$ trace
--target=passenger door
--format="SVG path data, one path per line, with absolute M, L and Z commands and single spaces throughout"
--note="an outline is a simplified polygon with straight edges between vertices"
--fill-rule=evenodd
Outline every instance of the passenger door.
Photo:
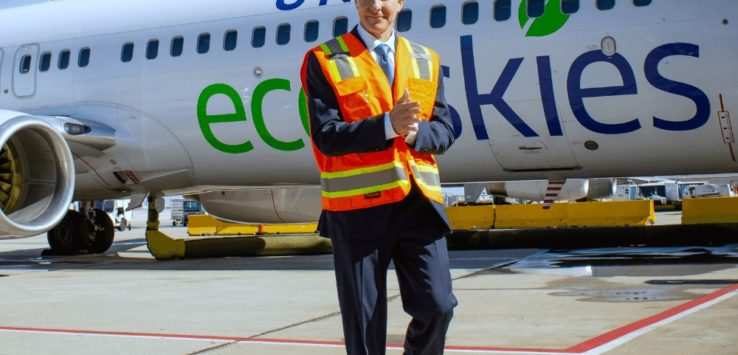
M 15 96 L 20 98 L 25 97 L 30 97 L 35 94 L 36 86 L 36 80 L 38 56 L 39 48 L 38 44 L 28 44 L 20 47 L 16 53 L 15 60 L 15 65 L 12 69 L 13 85 L 13 92 Z

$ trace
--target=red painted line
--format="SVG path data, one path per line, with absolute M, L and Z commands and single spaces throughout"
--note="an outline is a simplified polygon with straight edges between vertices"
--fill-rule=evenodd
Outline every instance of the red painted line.
M 677 306 L 655 315 L 632 323 L 621 327 L 566 349 L 570 353 L 580 353 L 588 351 L 622 337 L 632 332 L 639 330 L 668 318 L 679 314 L 706 303 L 731 292 L 738 290 L 738 285 L 732 285 L 719 290 L 684 304 Z
M 168 339 L 193 340 L 211 340 L 222 341 L 262 343 L 288 344 L 301 345 L 328 345 L 343 346 L 345 343 L 333 341 L 301 340 L 278 339 L 260 338 L 252 338 L 229 336 L 195 335 L 191 334 L 155 333 L 133 332 L 109 331 L 82 330 L 51 328 L 21 327 L 0 327 L 0 331 L 36 332 L 47 333 L 84 335 L 96 335 L 111 336 L 134 337 L 159 338 Z
M 677 306 L 655 315 L 618 328 L 571 347 L 564 349 L 532 348 L 518 347 L 462 346 L 445 346 L 448 351 L 487 351 L 510 352 L 533 352 L 563 354 L 577 354 L 589 351 L 623 337 L 631 333 L 697 307 L 727 294 L 738 290 L 738 285 L 732 285 L 699 298 Z M 79 330 L 51 328 L 19 327 L 0 326 L 0 331 L 32 332 L 66 334 L 158 338 L 167 339 L 224 341 L 250 343 L 297 345 L 309 345 L 342 347 L 345 343 L 336 341 L 303 340 L 293 339 L 252 338 L 229 336 L 217 336 L 182 334 L 109 331 Z M 388 344 L 389 348 L 402 348 L 402 344 Z

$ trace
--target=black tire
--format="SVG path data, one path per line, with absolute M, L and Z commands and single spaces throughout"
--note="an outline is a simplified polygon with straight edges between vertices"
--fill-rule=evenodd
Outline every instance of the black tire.
M 82 214 L 75 210 L 69 210 L 66 215 L 59 224 L 47 233 L 47 239 L 53 253 L 65 255 L 76 255 L 82 250 L 87 249 L 89 237 L 90 225 Z
M 123 218 L 122 218 L 119 223 L 119 227 L 118 228 L 120 232 L 124 231 L 127 227 L 130 231 L 130 227 L 128 224 L 127 219 Z
M 89 242 L 89 247 L 88 249 L 90 253 L 103 253 L 107 251 L 113 243 L 115 230 L 113 222 L 107 214 L 107 213 L 99 209 L 95 209 L 94 221 L 95 225 L 102 228 L 96 231 L 94 241 Z

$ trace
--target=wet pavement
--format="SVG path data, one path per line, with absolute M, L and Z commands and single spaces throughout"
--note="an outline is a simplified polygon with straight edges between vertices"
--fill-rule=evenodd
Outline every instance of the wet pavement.
M 41 257 L 41 252 L 46 246 L 45 236 L 0 241 L 0 354 L 343 354 L 341 329 L 330 255 L 214 258 L 157 262 L 146 250 L 141 227 L 118 234 L 113 248 L 105 255 Z M 450 252 L 455 292 L 459 301 L 447 338 L 447 353 L 544 354 L 578 353 L 597 354 L 738 354 L 738 243 L 705 243 L 698 245 L 617 246 L 590 248 L 571 248 L 565 243 L 547 243 L 543 249 L 534 243 L 528 247 L 485 250 L 454 250 Z M 391 271 L 388 277 L 389 314 L 388 337 L 390 354 L 399 354 L 408 318 L 403 312 L 395 277 Z M 174 236 L 185 236 L 185 228 L 162 228 Z

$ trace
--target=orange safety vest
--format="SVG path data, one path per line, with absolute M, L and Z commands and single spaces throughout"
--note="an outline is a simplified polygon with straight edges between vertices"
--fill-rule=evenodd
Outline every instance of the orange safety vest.
M 308 54 L 314 53 L 327 80 L 335 92 L 343 120 L 347 122 L 359 121 L 391 111 L 395 103 L 394 99 L 402 96 L 406 88 L 409 89 L 411 100 L 418 101 L 422 110 L 421 119 L 430 120 L 434 108 L 438 85 L 438 77 L 440 62 L 437 53 L 428 48 L 411 42 L 399 36 L 396 50 L 394 87 L 391 88 L 384 72 L 363 44 L 350 32 L 313 48 Z M 313 150 L 321 178 L 323 209 L 331 211 L 349 211 L 397 202 L 409 194 L 412 179 L 427 198 L 442 204 L 442 197 L 438 169 L 433 155 L 416 152 L 405 143 L 403 137 L 396 137 L 391 148 L 379 152 L 354 153 L 338 156 L 325 156 L 313 143 Z M 308 93 L 306 82 L 306 66 L 303 64 L 302 75 L 303 86 Z

